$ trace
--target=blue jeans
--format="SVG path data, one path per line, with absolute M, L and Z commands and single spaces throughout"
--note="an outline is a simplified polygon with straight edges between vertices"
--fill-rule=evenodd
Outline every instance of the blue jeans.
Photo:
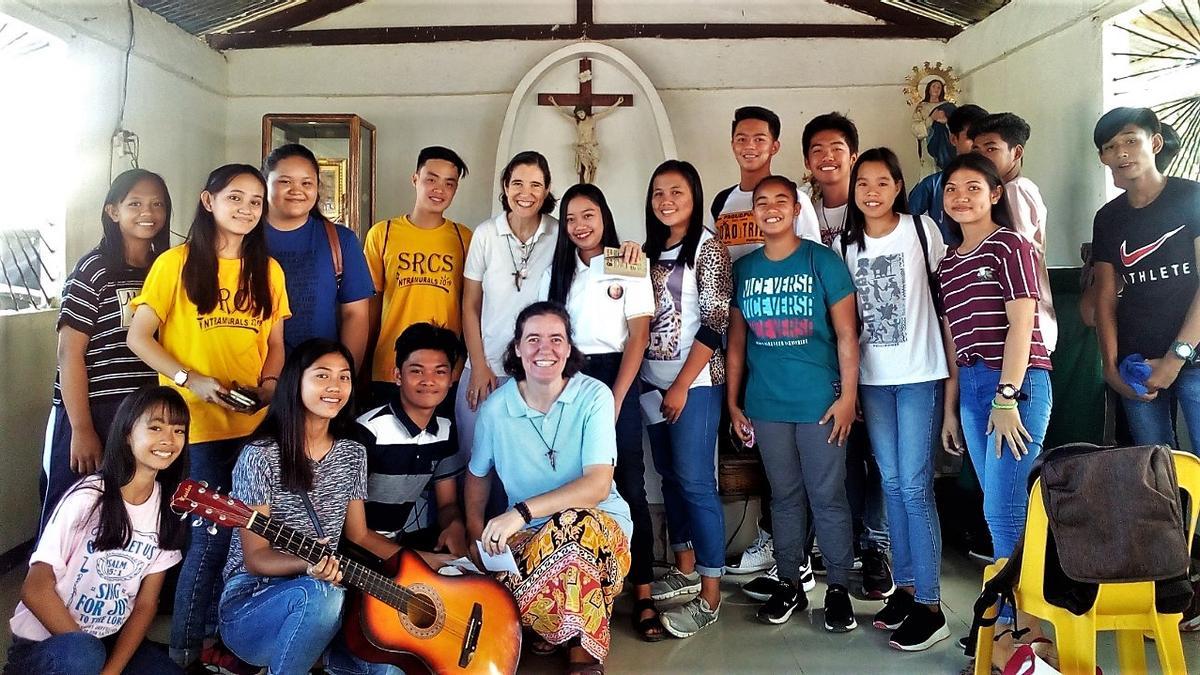
M 1028 399 L 1018 401 L 1018 411 L 1023 425 L 1033 440 L 1025 444 L 1029 453 L 1020 460 L 1015 459 L 1007 443 L 998 457 L 994 448 L 995 436 L 987 433 L 987 425 L 1002 373 L 978 362 L 971 366 L 959 368 L 960 416 L 965 441 L 984 494 L 984 516 L 992 537 L 995 558 L 1008 558 L 1022 533 L 1027 513 L 1028 492 L 1027 483 L 1034 461 L 1041 451 L 1051 412 L 1052 396 L 1049 370 L 1037 368 L 1028 368 L 1020 390 Z
M 402 672 L 398 668 L 384 664 L 369 664 L 353 656 L 346 647 L 340 633 L 343 606 L 346 590 L 306 576 L 290 577 L 263 577 L 240 572 L 229 579 L 220 600 L 220 631 L 225 645 L 244 661 L 253 665 L 266 666 L 272 675 L 305 675 L 329 647 L 325 670 L 335 675 L 383 675 Z
M 205 522 L 191 528 L 189 543 L 180 567 L 179 578 L 176 589 L 170 641 L 170 653 L 175 662 L 186 666 L 199 657 L 204 638 L 215 631 L 217 620 L 217 606 L 222 590 L 222 570 L 227 558 L 232 530 L 218 527 L 215 535 L 208 533 L 209 524 Z M 224 492 L 230 490 L 232 469 L 245 442 L 243 438 L 189 444 L 189 478 L 203 482 Z
M 942 540 L 934 496 L 933 475 L 934 454 L 941 428 L 943 400 L 943 380 L 886 386 L 861 385 L 860 390 L 861 402 L 875 457 L 881 474 L 886 500 L 895 583 L 899 586 L 914 586 L 916 602 L 931 605 L 940 603 L 940 565 Z
M 1200 368 L 1184 367 L 1180 372 L 1172 386 L 1159 392 L 1155 400 L 1149 401 L 1121 398 L 1134 442 L 1139 445 L 1164 444 L 1178 449 L 1179 445 L 1171 410 L 1177 404 L 1181 410 L 1190 435 L 1193 440 L 1193 451 L 1200 447 Z
M 472 372 L 469 366 L 463 370 L 455 395 L 454 412 L 454 423 L 459 447 L 467 449 L 469 454 L 473 446 L 473 440 L 479 409 L 472 411 L 467 400 L 467 393 Z M 485 518 L 490 519 L 503 513 L 509 508 L 507 495 L 497 473 L 492 478 L 488 501 L 485 506 Z M 511 378 L 503 373 L 496 373 L 496 387 L 490 396 Z M 460 475 L 458 486 L 459 494 L 463 494 L 466 471 Z
M 881 473 L 872 446 L 872 438 L 862 422 L 854 422 L 846 442 L 846 490 L 851 512 L 855 538 L 854 542 L 856 554 L 869 549 L 885 552 L 889 549 L 889 533 L 884 490 Z
M 72 632 L 54 635 L 40 642 L 14 637 L 8 653 L 4 675 L 98 675 L 105 664 L 111 644 L 115 642 L 116 634 L 103 640 L 83 632 Z M 143 641 L 122 671 L 123 675 L 182 675 L 183 671 L 159 648 Z
M 718 493 L 716 478 L 716 438 L 725 389 L 724 385 L 691 387 L 682 414 L 675 423 L 660 422 L 646 427 L 655 467 L 662 478 L 662 489 L 670 542 L 674 552 L 695 547 L 697 572 L 706 577 L 721 577 L 724 571 L 725 535 L 723 508 Z
M 72 485 L 82 477 L 70 469 L 70 446 L 73 434 L 70 421 L 64 405 L 59 404 L 52 407 L 47 427 L 46 442 L 43 453 L 39 487 L 42 500 L 42 508 L 38 531 L 39 539 L 60 500 Z M 89 401 L 90 414 L 98 437 L 102 446 L 106 441 L 112 421 L 123 398 Z

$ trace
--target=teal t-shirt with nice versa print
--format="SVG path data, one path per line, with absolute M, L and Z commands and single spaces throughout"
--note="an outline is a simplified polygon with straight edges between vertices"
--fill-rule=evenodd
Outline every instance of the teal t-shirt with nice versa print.
M 856 291 L 844 264 L 831 249 L 804 239 L 798 248 L 787 258 L 777 261 L 768 260 L 763 247 L 739 259 L 734 267 L 734 304 L 748 324 L 746 355 L 748 374 L 745 399 L 745 413 L 752 419 L 793 423 L 817 423 L 835 398 L 835 387 L 839 378 L 836 338 L 829 316 L 829 307 Z

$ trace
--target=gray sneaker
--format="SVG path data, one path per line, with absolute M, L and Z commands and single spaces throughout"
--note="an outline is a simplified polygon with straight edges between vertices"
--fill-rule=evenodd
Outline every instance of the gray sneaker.
M 717 621 L 719 612 L 719 607 L 713 610 L 703 598 L 698 597 L 690 601 L 661 613 L 660 620 L 667 632 L 677 638 L 688 638 L 695 634 L 705 627 Z
M 651 584 L 651 598 L 656 601 L 661 601 L 685 594 L 698 593 L 701 588 L 700 574 L 694 570 L 690 575 L 685 575 L 675 567 L 671 567 L 669 571 Z

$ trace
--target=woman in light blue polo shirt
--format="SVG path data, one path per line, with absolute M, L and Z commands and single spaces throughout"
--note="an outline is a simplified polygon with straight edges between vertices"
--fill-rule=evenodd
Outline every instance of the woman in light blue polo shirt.
M 609 651 L 611 610 L 630 565 L 629 539 L 632 529 L 629 507 L 616 490 L 613 478 L 617 455 L 613 396 L 605 384 L 580 372 L 586 360 L 572 342 L 568 311 L 560 303 L 538 302 L 523 309 L 517 318 L 514 336 L 504 356 L 504 369 L 511 377 L 480 408 L 465 490 L 468 534 L 493 555 L 510 547 L 522 574 L 520 579 L 504 575 L 520 606 L 523 624 L 539 634 L 533 650 L 546 654 L 569 642 L 571 670 L 602 662 Z M 494 471 L 508 495 L 509 510 L 485 522 L 484 515 Z

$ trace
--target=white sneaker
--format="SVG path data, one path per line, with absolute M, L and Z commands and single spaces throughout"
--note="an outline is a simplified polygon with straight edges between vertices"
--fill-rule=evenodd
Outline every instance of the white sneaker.
M 773 544 L 773 537 L 759 527 L 756 539 L 743 552 L 738 563 L 725 565 L 725 574 L 738 575 L 755 573 L 771 568 L 775 563 Z

